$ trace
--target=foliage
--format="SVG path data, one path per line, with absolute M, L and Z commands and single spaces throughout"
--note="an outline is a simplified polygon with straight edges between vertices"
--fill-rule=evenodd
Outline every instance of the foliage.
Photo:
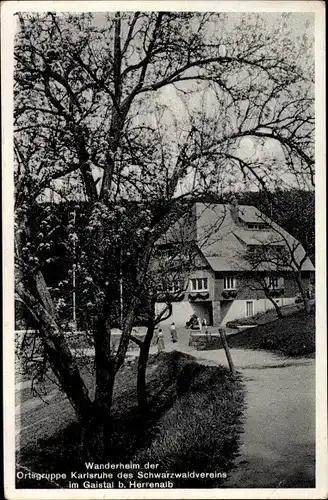
M 257 325 L 257 319 L 256 321 L 255 317 L 247 317 L 249 318 L 244 318 L 230 321 L 226 323 L 226 327 L 234 329 L 238 327 L 236 326 L 247 325 Z

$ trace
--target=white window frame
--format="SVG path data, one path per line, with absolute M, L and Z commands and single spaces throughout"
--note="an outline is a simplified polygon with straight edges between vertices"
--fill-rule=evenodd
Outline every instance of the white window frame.
M 182 282 L 183 281 L 175 280 L 177 281 L 172 281 L 169 285 L 168 283 L 167 291 L 168 293 L 172 293 L 172 294 L 176 293 L 181 292 L 184 290 L 184 286 Z
M 237 282 L 235 277 L 233 276 L 227 276 L 225 277 L 224 278 L 224 290 L 235 290 L 237 286 L 236 285 Z M 229 285 L 231 285 L 230 281 L 232 281 L 232 286 Z
M 254 311 L 254 301 L 252 300 L 246 300 L 245 303 L 245 318 L 248 318 L 254 316 L 255 312 Z M 252 314 L 250 315 L 247 314 L 248 310 L 247 312 L 247 304 L 252 304 Z
M 279 288 L 284 288 L 284 278 L 279 276 L 275 277 L 271 277 L 269 276 L 265 278 L 266 284 L 266 285 L 270 290 L 281 289 Z
M 209 281 L 207 277 L 196 277 L 190 279 L 190 290 L 193 292 L 200 292 L 209 291 L 209 286 L 208 281 Z M 200 280 L 202 282 L 202 286 L 200 288 L 199 285 Z M 194 283 L 195 281 L 195 287 L 194 285 L 193 281 Z
M 267 228 L 267 225 L 264 223 L 249 223 L 248 225 L 248 229 L 253 230 L 263 230 Z

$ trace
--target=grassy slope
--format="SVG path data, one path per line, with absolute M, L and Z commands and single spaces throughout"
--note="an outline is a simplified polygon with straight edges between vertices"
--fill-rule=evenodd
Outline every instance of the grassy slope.
M 235 328 L 239 325 L 262 325 L 276 320 L 278 316 L 274 308 L 273 308 L 264 312 L 258 313 L 251 317 L 238 319 L 227 322 L 226 326 L 230 328 Z M 303 310 L 303 305 L 298 303 L 296 304 L 286 305 L 280 308 L 282 313 L 284 317 L 293 316 L 302 310 Z M 314 301 L 311 301 L 310 304 L 314 312 Z
M 179 379 L 179 385 L 183 391 L 172 407 L 163 414 L 158 423 L 159 432 L 154 438 L 149 446 L 139 451 L 134 458 L 137 463 L 144 463 L 148 461 L 159 464 L 157 471 L 192 472 L 229 472 L 238 449 L 238 441 L 243 405 L 243 393 L 240 381 L 233 383 L 224 367 L 202 367 L 194 378 L 190 378 L 189 371 L 193 369 L 193 364 L 186 365 Z M 204 487 L 222 487 L 222 481 L 211 479 L 180 479 L 174 481 L 175 487 L 185 488 Z
M 306 315 L 303 311 L 299 311 L 291 315 L 266 324 L 229 336 L 228 343 L 231 348 L 239 348 L 262 349 L 276 351 L 290 357 L 313 355 L 315 351 L 315 319 L 314 314 Z
M 217 367 L 200 366 L 189 356 L 176 352 L 151 357 L 148 371 L 148 385 L 152 398 L 152 409 L 146 417 L 140 414 L 136 405 L 136 364 L 124 368 L 120 371 L 114 393 L 112 453 L 108 460 L 116 462 L 124 462 L 144 460 L 159 463 L 161 470 L 216 470 L 227 471 L 231 465 L 238 448 L 238 444 L 243 406 L 243 389 L 240 381 L 233 382 L 225 368 Z M 83 460 L 77 456 L 78 426 L 74 423 L 67 426 L 63 425 L 62 430 L 50 438 L 40 439 L 26 447 L 22 442 L 18 459 L 20 464 L 34 471 L 41 472 L 83 470 Z M 20 481 L 16 487 L 41 487 L 30 480 L 26 482 Z M 195 480 L 187 486 L 192 487 L 200 485 L 213 487 L 215 483 L 207 484 Z M 49 418 L 59 418 L 55 408 L 49 406 Z M 175 487 L 180 487 L 181 483 L 176 482 Z M 49 489 L 49 483 L 42 486 Z

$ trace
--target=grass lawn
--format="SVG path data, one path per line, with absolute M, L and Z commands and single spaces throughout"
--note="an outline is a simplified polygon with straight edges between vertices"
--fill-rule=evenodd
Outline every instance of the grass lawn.
M 237 452 L 242 422 L 244 392 L 241 380 L 233 381 L 227 369 L 220 366 L 216 367 L 199 365 L 191 356 L 174 351 L 151 357 L 147 375 L 149 391 L 151 395 L 151 410 L 146 417 L 138 412 L 136 397 L 136 363 L 123 367 L 119 372 L 114 392 L 112 450 L 107 461 L 127 463 L 131 461 L 142 465 L 148 461 L 158 464 L 157 471 L 192 472 L 229 472 Z M 23 440 L 16 458 L 19 465 L 35 472 L 68 472 L 78 470 L 85 472 L 83 457 L 79 456 L 78 446 L 79 430 L 76 423 L 65 424 L 64 419 L 61 431 L 45 439 L 41 439 L 25 445 Z M 174 487 L 215 487 L 221 485 L 222 479 L 181 479 L 174 480 Z M 57 486 L 49 483 L 40 484 L 30 479 L 16 482 L 18 488 L 49 488 Z M 56 406 L 49 405 L 47 409 L 49 416 L 49 420 L 61 418 Z M 67 487 L 67 481 L 59 482 L 57 487 Z
M 315 320 L 314 313 L 307 315 L 301 310 L 283 318 L 249 329 L 233 335 L 229 336 L 228 341 L 230 348 L 263 349 L 273 351 L 292 357 L 309 356 L 313 357 L 315 352 Z
M 238 319 L 227 322 L 226 326 L 232 328 L 237 328 L 238 325 L 261 325 L 269 323 L 276 320 L 278 316 L 274 308 L 271 308 L 264 312 L 258 313 L 251 317 Z M 299 312 L 303 310 L 303 305 L 299 303 L 282 306 L 280 309 L 284 317 L 293 316 Z M 314 312 L 315 305 L 314 300 L 310 300 L 310 306 Z

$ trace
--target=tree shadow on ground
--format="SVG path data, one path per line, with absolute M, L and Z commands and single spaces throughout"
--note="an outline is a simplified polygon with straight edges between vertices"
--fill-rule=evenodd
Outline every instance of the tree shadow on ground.
M 148 450 L 166 425 L 163 419 L 168 412 L 174 413 L 176 403 L 186 398 L 191 404 L 209 397 L 221 375 L 230 385 L 228 371 L 222 367 L 211 367 L 199 365 L 193 358 L 185 354 L 174 351 L 169 354 L 163 353 L 151 357 L 149 365 L 150 369 L 147 379 L 147 385 L 150 396 L 148 409 L 142 411 L 137 407 L 136 390 L 136 380 L 137 368 L 136 363 L 123 369 L 119 375 L 114 394 L 112 417 L 112 428 L 111 451 L 106 460 L 113 463 L 128 463 L 137 456 L 140 450 Z M 85 472 L 85 459 L 78 445 L 80 437 L 80 430 L 77 423 L 72 423 L 50 438 L 39 440 L 36 445 L 21 449 L 17 461 L 26 468 L 38 472 L 61 471 L 70 476 L 71 471 Z M 237 452 L 239 432 L 227 432 L 226 424 L 222 423 L 226 444 L 222 442 L 221 450 L 226 465 L 231 464 Z M 67 487 L 67 480 L 60 481 L 56 484 L 23 479 L 17 482 L 17 488 L 50 488 Z M 192 449 L 194 443 L 190 442 L 190 451 L 187 462 L 195 468 L 204 470 L 204 459 L 200 450 Z M 184 421 L 178 420 L 178 425 L 183 425 L 177 432 L 182 434 L 188 426 L 188 414 Z M 180 470 L 187 465 L 178 456 L 175 467 Z M 209 449 L 208 459 L 212 468 L 211 455 L 217 457 L 217 450 Z M 241 406 L 236 413 L 236 419 L 241 416 Z M 163 454 L 171 452 L 163 446 Z M 165 469 L 165 456 L 162 464 Z M 177 429 L 172 429 L 173 436 Z M 145 461 L 150 458 L 145 456 Z M 203 487 L 207 485 L 203 482 Z

